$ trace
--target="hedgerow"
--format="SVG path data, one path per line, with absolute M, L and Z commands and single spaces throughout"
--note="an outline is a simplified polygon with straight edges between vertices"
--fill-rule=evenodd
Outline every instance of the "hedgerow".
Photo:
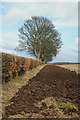
M 38 66 L 39 65 L 43 64 L 44 63 L 36 60 L 23 57 L 13 55 L 4 53 L 2 53 L 2 82 L 4 83 L 9 81 L 10 80 L 12 79 L 10 78 L 16 77 L 18 75 L 22 74 L 22 73 L 32 69 Z

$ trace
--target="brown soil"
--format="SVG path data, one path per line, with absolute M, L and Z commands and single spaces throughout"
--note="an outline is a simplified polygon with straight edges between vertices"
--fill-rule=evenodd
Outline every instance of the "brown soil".
M 29 80 L 28 84 L 19 89 L 19 90 L 16 94 L 10 101 L 10 106 L 9 104 L 6 108 L 6 112 L 4 117 L 3 115 L 3 118 L 13 116 L 20 115 L 24 116 L 26 115 L 30 118 L 35 118 L 36 115 L 36 118 L 43 118 L 47 117 L 48 118 L 53 117 L 51 118 L 60 117 L 59 115 L 58 115 L 60 111 L 57 113 L 58 110 L 56 110 L 55 111 L 54 106 L 49 106 L 49 108 L 46 107 L 48 106 L 44 103 L 42 103 L 43 105 L 43 107 L 39 107 L 34 105 L 46 98 L 53 97 L 58 103 L 63 102 L 65 102 L 66 104 L 67 101 L 72 103 L 76 106 L 78 106 L 79 105 L 78 94 L 79 87 L 78 82 L 78 74 L 77 76 L 76 72 L 65 69 L 58 66 L 48 65 L 44 67 L 36 76 Z M 64 115 L 62 116 L 69 115 L 67 116 L 68 118 L 70 113 L 68 110 L 69 114 L 67 112 L 63 111 Z M 75 117 L 77 117 L 73 115 L 74 114 L 70 114 L 72 115 Z M 77 110 L 76 113 L 78 114 Z M 72 112 L 74 112 L 73 110 Z

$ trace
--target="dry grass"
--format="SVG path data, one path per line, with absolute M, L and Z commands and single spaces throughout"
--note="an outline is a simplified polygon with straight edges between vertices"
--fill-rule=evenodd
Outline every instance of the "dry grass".
M 45 99 L 41 101 L 36 104 L 34 104 L 35 106 L 42 109 L 39 114 L 41 115 L 41 113 L 45 113 L 51 115 L 49 116 L 50 118 L 52 113 L 53 115 L 53 111 L 55 115 L 54 118 L 58 117 L 59 118 L 78 118 L 79 117 L 77 113 L 76 112 L 77 110 L 78 112 L 78 109 L 75 105 L 70 102 L 64 103 L 66 102 L 61 102 L 54 100 L 56 99 L 52 97 L 49 97 L 45 98 Z M 71 116 L 67 115 L 69 114 L 73 115 Z M 71 112 L 74 111 L 75 111 L 75 112 Z
M 80 73 L 80 65 L 76 64 L 71 64 L 67 65 L 58 65 L 58 66 L 68 69 L 72 71 L 75 71 L 76 73 Z

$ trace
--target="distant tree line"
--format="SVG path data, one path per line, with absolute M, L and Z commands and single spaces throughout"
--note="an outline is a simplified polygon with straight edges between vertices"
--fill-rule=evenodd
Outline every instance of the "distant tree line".
M 80 64 L 80 63 L 74 62 L 57 62 L 52 64 L 57 65 L 61 65 L 72 64 Z

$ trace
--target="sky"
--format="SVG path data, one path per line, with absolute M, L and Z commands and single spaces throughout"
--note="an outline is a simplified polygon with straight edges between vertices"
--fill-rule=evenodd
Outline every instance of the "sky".
M 63 45 L 58 54 L 53 60 L 52 62 L 78 62 L 78 44 L 80 40 L 79 36 L 78 35 L 78 4 L 77 0 L 65 0 L 65 2 L 64 2 L 61 0 L 56 0 L 56 2 L 51 0 L 41 0 L 41 2 L 38 0 L 28 2 L 27 0 L 17 0 L 13 2 L 12 0 L 2 0 L 0 3 L 0 52 L 3 52 L 12 54 L 20 56 L 24 56 L 30 58 L 35 58 L 24 52 L 17 52 L 14 50 L 18 45 L 19 44 L 18 29 L 19 28 L 23 25 L 25 19 L 30 19 L 32 15 L 33 16 L 42 16 L 46 17 L 50 20 L 52 21 L 55 26 L 55 30 L 56 28 L 58 32 L 61 33 L 61 40 L 63 43 Z

